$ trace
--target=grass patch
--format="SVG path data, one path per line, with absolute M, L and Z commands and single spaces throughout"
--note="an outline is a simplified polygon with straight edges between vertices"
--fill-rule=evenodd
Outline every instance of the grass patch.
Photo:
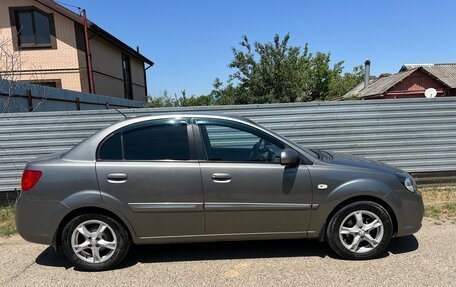
M 16 233 L 15 218 L 15 213 L 14 206 L 9 206 L 5 207 L 0 207 L 0 236 L 5 237 L 7 237 L 12 235 Z
M 425 216 L 440 220 L 456 220 L 456 185 L 453 184 L 449 185 L 437 185 L 421 186 L 419 189 L 422 194 L 425 207 Z

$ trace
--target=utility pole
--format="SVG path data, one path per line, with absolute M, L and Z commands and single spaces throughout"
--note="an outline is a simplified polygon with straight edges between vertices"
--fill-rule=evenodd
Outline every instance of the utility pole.
M 90 93 L 94 94 L 95 93 L 94 84 L 93 71 L 92 60 L 92 56 L 90 48 L 89 38 L 88 31 L 88 24 L 85 8 L 84 10 L 83 8 L 81 13 L 83 18 L 83 22 L 85 38 L 86 54 L 88 68 L 89 84 L 89 89 Z

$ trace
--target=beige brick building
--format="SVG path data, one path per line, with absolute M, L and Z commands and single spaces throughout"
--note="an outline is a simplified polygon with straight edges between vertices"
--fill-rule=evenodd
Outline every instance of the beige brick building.
M 9 77 L 14 80 L 33 82 L 81 92 L 93 92 L 97 94 L 142 101 L 146 101 L 147 96 L 146 69 L 152 66 L 153 62 L 89 20 L 84 26 L 84 17 L 65 8 L 51 0 L 0 0 L 0 42 L 3 52 L 0 52 L 0 77 L 5 79 Z

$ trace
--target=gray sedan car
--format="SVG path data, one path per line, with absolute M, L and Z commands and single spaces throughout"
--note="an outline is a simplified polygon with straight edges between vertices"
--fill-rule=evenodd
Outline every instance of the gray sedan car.
M 68 259 L 77 267 L 84 270 L 105 270 L 113 267 L 125 257 L 131 244 L 144 244 L 213 241 L 306 238 L 324 239 L 339 256 L 349 259 L 370 259 L 384 254 L 392 238 L 413 234 L 420 229 L 423 215 L 423 202 L 412 177 L 400 169 L 348 155 L 306 148 L 289 141 L 248 120 L 236 117 L 204 114 L 169 114 L 132 118 L 119 122 L 94 134 L 64 154 L 54 155 L 32 161 L 26 165 L 22 179 L 22 191 L 17 204 L 16 215 L 17 229 L 22 237 L 32 242 L 52 245 L 63 250 Z

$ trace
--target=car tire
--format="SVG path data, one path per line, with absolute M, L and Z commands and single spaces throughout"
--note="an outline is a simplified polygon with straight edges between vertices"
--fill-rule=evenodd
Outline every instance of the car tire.
M 110 217 L 99 214 L 83 214 L 75 217 L 67 223 L 62 232 L 62 248 L 66 257 L 77 269 L 87 271 L 99 271 L 111 269 L 124 259 L 129 250 L 131 243 L 129 234 L 124 226 L 116 220 Z
M 380 204 L 369 201 L 362 201 L 352 203 L 338 210 L 331 219 L 327 227 L 326 238 L 331 249 L 344 259 L 357 260 L 363 260 L 377 258 L 384 254 L 390 243 L 393 233 L 393 224 L 390 216 L 386 210 Z

